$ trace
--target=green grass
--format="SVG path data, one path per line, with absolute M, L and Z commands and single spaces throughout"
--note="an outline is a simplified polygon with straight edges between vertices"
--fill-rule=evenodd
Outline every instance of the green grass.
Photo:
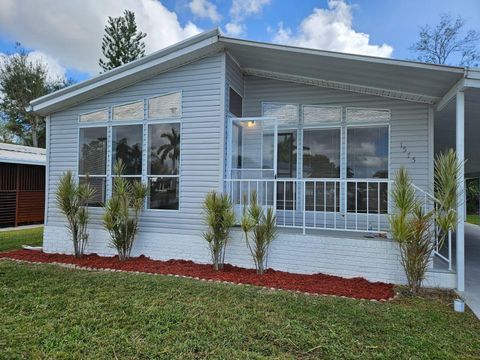
M 406 298 L 386 303 L 327 297 L 315 297 L 243 286 L 236 286 L 169 277 L 71 270 L 49 265 L 19 264 L 0 260 L 0 358 L 99 359 L 196 359 L 200 358 L 219 359 L 308 358 L 315 359 L 411 359 L 474 359 L 480 356 L 480 324 L 470 311 L 463 314 L 454 313 L 450 302 L 440 299 Z
M 480 215 L 467 215 L 467 222 L 473 224 L 480 225 Z
M 0 231 L 0 252 L 9 250 L 20 249 L 22 245 L 41 246 L 43 239 L 43 227 L 35 227 L 37 228 L 24 229 L 20 230 L 4 231 Z

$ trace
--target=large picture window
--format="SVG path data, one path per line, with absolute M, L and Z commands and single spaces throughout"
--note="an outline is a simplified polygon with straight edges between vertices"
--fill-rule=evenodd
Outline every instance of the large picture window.
M 180 123 L 162 123 L 148 125 L 148 151 L 147 172 L 149 191 L 148 207 L 151 209 L 160 209 L 179 210 L 179 176 L 180 154 L 181 132 Z
M 100 206 L 105 202 L 106 186 L 106 170 L 107 148 L 107 127 L 92 127 L 90 128 L 81 128 L 79 134 L 79 164 L 78 168 L 79 180 L 80 183 L 84 183 L 88 181 L 89 185 L 95 189 L 95 195 L 88 205 L 93 206 Z
M 121 175 L 136 176 L 140 177 L 142 173 L 142 125 L 125 125 L 123 126 L 114 126 L 112 129 L 112 166 L 114 166 L 117 161 L 121 160 L 124 166 L 124 173 Z
M 352 179 L 388 179 L 389 175 L 389 130 L 388 126 L 370 126 L 368 127 L 349 127 L 347 130 L 347 178 Z M 356 180 L 351 180 L 347 186 L 347 203 L 348 211 L 360 212 L 383 213 L 387 213 L 387 201 L 388 191 L 387 184 L 383 182 L 376 183 Z

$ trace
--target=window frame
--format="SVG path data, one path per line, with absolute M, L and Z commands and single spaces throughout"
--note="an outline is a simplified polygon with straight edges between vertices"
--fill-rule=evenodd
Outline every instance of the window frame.
M 104 203 L 112 197 L 113 179 L 116 175 L 113 174 L 113 128 L 117 126 L 142 125 L 142 143 L 141 174 L 137 175 L 122 175 L 122 177 L 129 178 L 138 178 L 145 186 L 149 186 L 148 177 L 148 126 L 163 123 L 178 123 L 180 126 L 180 155 L 178 167 L 178 175 L 168 176 L 164 175 L 151 177 L 178 177 L 178 184 L 179 204 L 178 209 L 174 210 L 170 209 L 152 209 L 148 208 L 148 194 L 145 200 L 144 209 L 148 212 L 167 212 L 171 213 L 180 212 L 182 208 L 181 196 L 182 192 L 182 168 L 183 162 L 182 158 L 183 148 L 182 137 L 183 139 L 183 89 L 178 89 L 149 96 L 127 102 L 115 103 L 89 111 L 77 114 L 77 133 L 76 146 L 77 152 L 76 163 L 76 181 L 79 182 L 80 178 L 86 177 L 86 175 L 80 175 L 79 171 L 80 167 L 80 131 L 84 128 L 96 128 L 105 127 L 107 131 L 106 175 L 88 175 L 91 177 L 101 177 L 105 178 L 105 196 Z M 149 118 L 149 99 L 177 93 L 180 93 L 180 113 L 178 117 L 162 118 Z M 113 120 L 113 107 L 126 105 L 143 101 L 143 119 L 119 120 Z M 84 122 L 80 121 L 80 116 L 96 112 L 103 110 L 107 110 L 108 114 L 108 120 L 103 120 Z M 102 207 L 94 206 L 90 206 L 94 209 L 101 209 Z
M 80 174 L 80 134 L 82 129 L 91 128 L 106 128 L 106 152 L 105 175 L 88 175 L 91 178 L 105 178 L 105 197 L 103 203 L 104 205 L 109 198 L 108 178 L 109 166 L 109 155 L 110 151 L 109 146 L 109 131 L 108 122 L 104 121 L 96 121 L 94 122 L 82 122 L 80 127 L 78 125 L 77 134 L 77 154 L 76 177 L 77 183 L 80 183 L 80 178 L 86 178 L 87 174 Z M 102 208 L 102 206 L 93 206 L 89 205 L 89 208 Z M 110 117 L 110 110 L 109 115 Z
M 227 112 L 229 117 L 238 118 L 243 118 L 244 116 L 244 96 L 241 95 L 232 85 L 228 84 L 227 83 L 228 89 L 228 104 Z M 230 112 L 230 102 L 231 104 L 230 90 L 236 93 L 241 99 L 241 111 L 242 113 L 240 117 Z
M 152 121 L 145 124 L 146 132 L 145 134 L 146 138 L 146 148 L 145 173 L 144 171 L 145 179 L 145 183 L 149 188 L 149 178 L 178 178 L 178 209 L 153 209 L 149 207 L 149 198 L 150 194 L 147 194 L 147 198 L 144 205 L 144 210 L 151 212 L 166 212 L 171 213 L 180 212 L 182 208 L 181 196 L 182 192 L 182 177 L 181 177 L 183 161 L 182 162 L 183 144 L 183 125 L 182 120 L 178 118 L 175 120 L 171 120 L 165 119 Z M 149 140 L 149 127 L 152 125 L 157 125 L 160 124 L 179 124 L 180 130 L 180 153 L 178 167 L 178 174 L 174 175 L 148 175 L 148 153 L 150 145 Z

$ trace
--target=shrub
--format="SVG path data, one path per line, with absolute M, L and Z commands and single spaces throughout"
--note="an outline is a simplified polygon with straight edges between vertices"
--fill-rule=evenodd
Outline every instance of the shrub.
M 440 248 L 449 231 L 454 231 L 459 220 L 456 210 L 458 193 L 457 195 L 461 163 L 458 159 L 454 150 L 450 148 L 447 152 L 441 153 L 436 157 L 434 167 L 435 171 L 434 182 L 436 205 L 435 219 L 438 226 L 441 230 L 439 241 Z
M 113 182 L 112 196 L 106 203 L 104 209 L 103 222 L 110 235 L 110 243 L 117 251 L 120 260 L 126 260 L 130 257 L 138 227 L 139 216 L 144 206 L 145 198 L 148 191 L 146 186 L 137 180 L 130 182 L 129 179 L 119 176 L 124 173 L 124 164 L 119 159 L 114 167 L 115 176 Z
M 415 189 L 413 188 L 411 180 L 406 170 L 402 167 L 398 172 L 396 176 L 392 192 L 392 199 L 395 210 L 389 218 L 393 240 L 398 243 L 401 257 L 401 263 L 406 275 L 409 289 L 414 294 L 418 293 L 424 280 L 430 259 L 431 254 L 435 246 L 433 239 L 433 221 L 434 211 L 425 212 L 415 196 Z
M 258 274 L 263 274 L 266 269 L 266 263 L 269 247 L 271 243 L 277 236 L 276 219 L 272 207 L 268 208 L 265 214 L 264 208 L 257 203 L 257 196 L 254 191 L 251 195 L 250 204 L 247 208 L 246 201 L 244 206 L 241 227 L 244 234 L 245 240 L 255 265 Z
M 208 226 L 208 230 L 203 235 L 204 239 L 208 242 L 214 268 L 216 270 L 222 269 L 224 264 L 225 252 L 227 243 L 230 238 L 230 229 L 235 225 L 235 216 L 232 202 L 227 194 L 219 194 L 215 192 L 211 192 L 206 195 L 203 206 L 205 222 Z
M 389 218 L 393 239 L 399 244 L 402 264 L 406 274 L 410 292 L 417 293 L 420 289 L 425 276 L 432 253 L 436 246 L 435 235 L 440 248 L 448 232 L 454 230 L 459 220 L 456 210 L 458 195 L 458 184 L 461 164 L 452 148 L 445 153 L 440 154 L 435 161 L 435 190 L 434 205 L 431 211 L 425 211 L 415 196 L 415 191 L 412 185 L 411 180 L 406 170 L 402 167 L 397 174 L 392 192 L 392 198 L 395 209 L 394 213 Z M 440 233 L 434 234 L 436 225 L 440 229 Z
M 87 229 L 89 217 L 88 207 L 88 203 L 95 193 L 94 189 L 88 184 L 88 176 L 86 184 L 80 184 L 76 182 L 70 170 L 61 176 L 56 192 L 56 201 L 62 213 L 66 216 L 68 224 L 67 226 L 71 234 L 74 247 L 74 253 L 75 257 L 79 258 L 83 256 L 85 248 L 88 242 L 89 235 Z

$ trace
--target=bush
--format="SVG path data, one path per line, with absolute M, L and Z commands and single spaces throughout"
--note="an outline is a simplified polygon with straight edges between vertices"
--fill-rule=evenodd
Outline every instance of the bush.
M 208 230 L 203 235 L 204 239 L 208 242 L 214 268 L 216 270 L 222 269 L 224 264 L 225 252 L 227 243 L 230 238 L 230 229 L 235 225 L 235 216 L 232 202 L 227 194 L 219 194 L 215 192 L 211 192 L 206 195 L 203 206 L 205 222 L 208 226 Z
M 110 235 L 110 243 L 117 251 L 120 260 L 125 260 L 129 258 L 131 253 L 138 228 L 138 221 L 140 213 L 143 209 L 145 200 L 148 190 L 146 186 L 137 180 L 130 182 L 129 179 L 119 176 L 125 172 L 123 162 L 119 161 L 114 166 L 115 175 L 113 182 L 113 187 L 112 196 L 106 203 L 104 209 L 103 222 Z
M 89 217 L 88 206 L 89 201 L 93 198 L 95 191 L 88 183 L 88 176 L 86 184 L 80 184 L 76 182 L 70 170 L 62 175 L 59 182 L 56 193 L 56 201 L 62 213 L 66 216 L 68 224 L 67 226 L 71 234 L 74 247 L 74 253 L 75 257 L 79 258 L 83 256 L 85 248 L 88 242 L 89 235 L 87 229 Z
M 254 191 L 251 195 L 250 204 L 247 208 L 246 201 L 244 206 L 241 226 L 247 246 L 250 252 L 258 274 L 263 274 L 266 269 L 266 262 L 268 254 L 268 250 L 271 243 L 277 236 L 276 219 L 272 207 L 268 208 L 265 214 L 264 208 L 257 203 L 257 196 Z
M 426 274 L 431 254 L 435 247 L 433 235 L 433 222 L 434 210 L 425 213 L 421 205 L 415 196 L 415 189 L 413 188 L 411 180 L 406 170 L 402 167 L 398 172 L 395 178 L 394 186 L 392 192 L 392 199 L 395 210 L 389 218 L 393 240 L 398 243 L 401 257 L 401 263 L 406 275 L 409 289 L 412 293 L 416 294 L 420 289 Z
M 399 244 L 401 256 L 401 262 L 406 274 L 409 288 L 412 293 L 418 293 L 422 285 L 432 253 L 436 246 L 435 239 L 441 248 L 447 233 L 454 230 L 459 220 L 456 210 L 458 195 L 458 184 L 461 165 L 454 151 L 450 150 L 441 154 L 435 159 L 435 194 L 433 210 L 427 212 L 423 209 L 421 203 L 415 198 L 415 191 L 407 171 L 402 167 L 397 174 L 392 192 L 392 198 L 395 211 L 389 218 L 393 239 Z M 437 234 L 434 230 L 437 226 L 440 230 Z

